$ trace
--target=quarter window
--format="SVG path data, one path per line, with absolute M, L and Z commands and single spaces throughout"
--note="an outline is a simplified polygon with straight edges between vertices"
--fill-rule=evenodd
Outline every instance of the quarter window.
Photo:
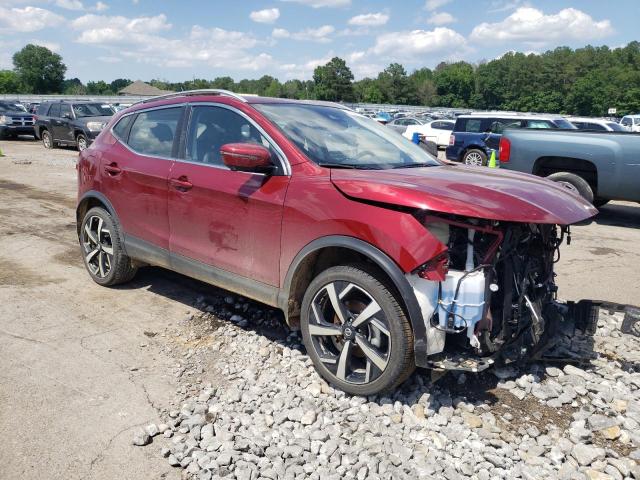
M 127 139 L 127 135 L 128 129 L 134 116 L 132 115 L 127 115 L 120 119 L 117 124 L 113 127 L 113 131 L 116 136 L 117 137 L 125 142 Z
M 133 124 L 129 136 L 128 145 L 134 150 L 140 153 L 147 155 L 163 157 L 171 157 L 172 153 L 174 140 L 182 110 L 182 108 L 168 108 L 139 113 Z
M 188 130 L 186 155 L 189 160 L 200 163 L 223 166 L 220 150 L 223 145 L 231 143 L 252 143 L 261 145 L 269 149 L 273 153 L 271 146 L 267 140 L 257 129 L 254 125 L 242 116 L 226 108 L 209 106 L 195 106 L 192 110 L 190 125 Z
M 61 104 L 60 107 L 60 117 L 63 118 L 69 118 L 67 119 L 73 118 L 71 113 L 71 109 L 70 105 L 66 104 Z

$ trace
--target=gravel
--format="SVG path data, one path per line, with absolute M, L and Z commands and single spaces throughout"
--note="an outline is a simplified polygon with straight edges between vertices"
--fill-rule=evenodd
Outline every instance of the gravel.
M 195 313 L 190 313 L 174 330 L 165 332 L 165 350 L 176 359 L 175 370 L 167 373 L 177 379 L 176 401 L 160 411 L 162 423 L 135 430 L 133 444 L 146 445 L 157 435 L 159 455 L 192 479 L 370 479 L 461 478 L 484 479 L 507 478 L 613 479 L 640 478 L 640 340 L 620 333 L 621 314 L 601 312 L 592 361 L 584 365 L 540 364 L 502 367 L 480 374 L 450 373 L 434 382 L 427 371 L 418 371 L 398 390 L 385 396 L 351 397 L 331 387 L 317 375 L 303 349 L 299 335 L 284 328 L 279 312 L 227 294 L 197 299 Z

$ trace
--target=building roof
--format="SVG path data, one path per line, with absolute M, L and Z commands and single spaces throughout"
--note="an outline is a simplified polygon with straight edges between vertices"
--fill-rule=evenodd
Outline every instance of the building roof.
M 138 80 L 129 85 L 118 92 L 118 95 L 129 96 L 155 96 L 169 93 L 173 92 L 169 90 L 164 90 Z

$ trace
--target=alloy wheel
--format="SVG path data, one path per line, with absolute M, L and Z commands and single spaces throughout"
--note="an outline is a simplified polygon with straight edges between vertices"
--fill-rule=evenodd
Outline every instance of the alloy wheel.
M 90 217 L 84 224 L 82 231 L 82 244 L 85 257 L 85 263 L 92 274 L 99 278 L 105 278 L 110 273 L 113 263 L 113 257 L 114 253 L 111 232 L 107 229 L 104 220 L 100 217 L 95 215 Z
M 466 165 L 475 166 L 482 166 L 483 164 L 483 159 L 480 153 L 476 152 L 471 152 L 466 155 L 465 159 L 465 163 Z
M 48 132 L 44 132 L 43 135 L 43 143 L 46 149 L 47 148 L 51 148 L 51 137 L 49 133 Z
M 87 148 L 87 141 L 85 137 L 83 136 L 78 136 L 77 141 L 78 150 L 81 152 Z
M 321 288 L 316 294 L 310 306 L 309 323 L 309 333 L 312 345 L 320 360 L 337 379 L 351 384 L 364 384 L 372 382 L 382 374 L 388 365 L 392 346 L 389 324 L 384 312 L 376 300 L 363 288 L 353 283 L 344 281 L 334 281 Z

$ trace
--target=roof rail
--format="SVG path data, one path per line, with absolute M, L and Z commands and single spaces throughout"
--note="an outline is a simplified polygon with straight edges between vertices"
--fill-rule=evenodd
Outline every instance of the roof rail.
M 192 90 L 171 93 L 152 97 L 133 103 L 132 106 L 135 105 L 142 104 L 162 99 L 176 98 L 179 97 L 211 94 L 231 97 L 246 103 L 246 99 L 240 95 L 230 91 L 222 89 L 198 89 Z

